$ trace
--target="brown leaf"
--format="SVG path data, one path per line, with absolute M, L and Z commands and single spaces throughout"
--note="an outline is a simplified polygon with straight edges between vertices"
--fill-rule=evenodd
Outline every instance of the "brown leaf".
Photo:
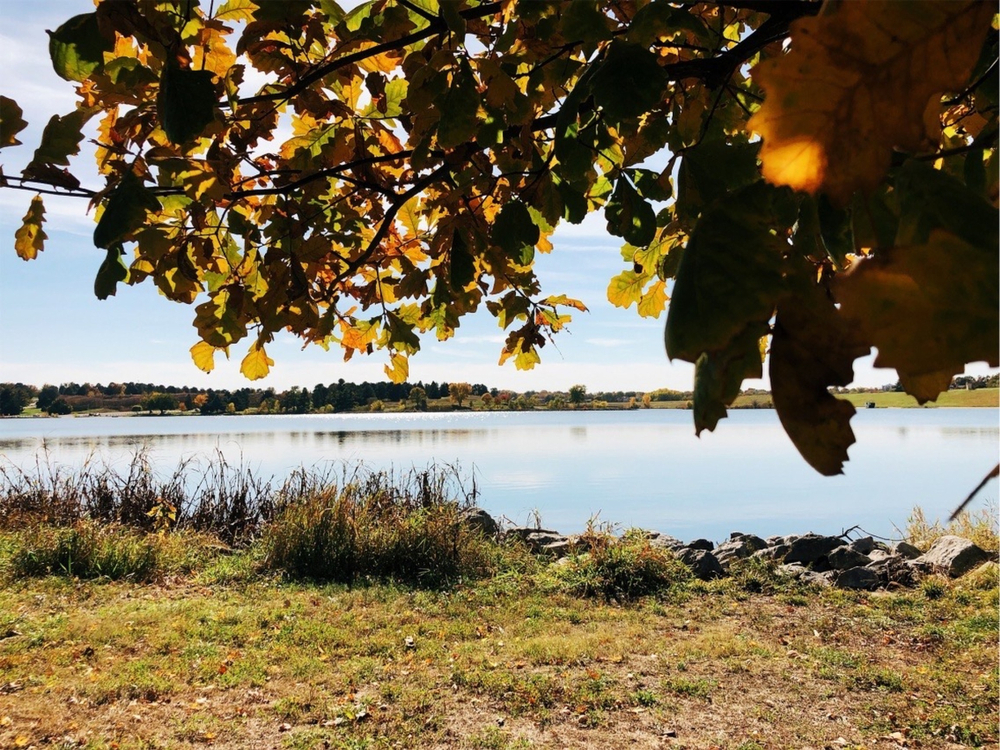
M 842 465 L 847 459 L 847 448 L 856 441 L 849 422 L 855 411 L 853 405 L 832 395 L 827 388 L 832 385 L 847 386 L 853 379 L 853 363 L 856 358 L 866 355 L 870 348 L 839 314 L 825 288 L 813 283 L 800 285 L 799 293 L 779 302 L 771 347 L 769 368 L 774 405 L 784 429 L 807 462 L 822 474 L 828 476 L 842 473 Z
M 839 204 L 846 204 L 856 189 L 873 189 L 887 172 L 894 147 L 913 152 L 925 147 L 928 138 L 936 142 L 938 134 L 927 126 L 925 116 L 931 97 L 964 86 L 976 62 L 996 9 L 995 4 L 975 1 L 925 0 L 890 2 L 879 0 L 855 0 L 842 3 L 827 3 L 819 16 L 799 19 L 791 25 L 791 52 L 763 63 L 753 73 L 767 94 L 765 101 L 748 125 L 764 139 L 761 154 L 764 176 L 773 183 L 814 193 L 823 191 Z M 937 116 L 928 119 L 936 129 Z
M 894 248 L 873 259 L 860 261 L 849 274 L 838 281 L 835 291 L 842 312 L 878 350 L 875 367 L 895 367 L 905 388 L 921 403 L 934 399 L 951 381 L 944 373 L 956 374 L 962 372 L 966 363 L 985 360 L 992 367 L 1000 366 L 1000 290 L 997 277 L 997 248 L 978 248 L 944 230 L 931 230 L 926 244 Z

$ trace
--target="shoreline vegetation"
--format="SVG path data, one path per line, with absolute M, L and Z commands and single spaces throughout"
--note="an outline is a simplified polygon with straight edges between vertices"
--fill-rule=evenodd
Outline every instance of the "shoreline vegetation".
M 6 466 L 0 477 L 0 745 L 111 748 L 200 747 L 283 747 L 388 748 L 671 747 L 758 750 L 771 747 L 982 747 L 996 744 L 998 566 L 991 561 L 958 578 L 953 571 L 916 565 L 917 579 L 876 591 L 826 585 L 812 562 L 810 575 L 794 575 L 777 559 L 734 552 L 750 535 L 713 546 L 720 560 L 730 551 L 724 575 L 702 575 L 662 534 L 593 524 L 561 552 L 530 544 L 534 529 L 496 531 L 476 507 L 476 492 L 453 467 L 433 467 L 401 474 L 352 469 L 299 472 L 277 486 L 220 461 L 193 478 L 184 463 L 169 477 L 159 479 L 141 453 L 121 472 L 94 464 L 74 473 L 44 465 L 31 474 Z M 917 508 L 899 539 L 925 550 L 953 533 L 972 540 L 995 559 L 998 549 L 995 506 L 945 526 L 926 520 Z M 875 540 L 858 538 L 851 549 L 875 548 Z
M 348 383 L 342 380 L 327 386 L 319 384 L 312 389 L 295 387 L 277 394 L 273 389 L 206 390 L 138 383 L 100 385 L 68 384 L 38 388 L 22 384 L 0 383 L 0 416 L 40 417 L 44 416 L 139 415 L 180 416 L 193 415 L 441 412 L 462 411 L 536 411 L 692 409 L 694 393 L 661 389 L 648 392 L 626 391 L 588 393 L 585 385 L 574 386 L 567 391 L 531 391 L 520 393 L 466 383 Z M 956 377 L 951 388 L 923 407 L 1000 408 L 1000 378 L 995 375 L 987 378 Z M 875 389 L 837 389 L 835 394 L 859 408 L 915 408 L 921 406 L 897 385 Z M 749 388 L 736 398 L 730 409 L 773 409 L 770 392 Z

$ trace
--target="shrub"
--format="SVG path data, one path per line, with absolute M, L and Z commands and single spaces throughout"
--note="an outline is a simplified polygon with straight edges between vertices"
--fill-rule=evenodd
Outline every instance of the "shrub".
M 413 585 L 437 587 L 465 578 L 476 578 L 488 575 L 504 563 L 504 549 L 460 521 L 459 515 L 469 502 L 449 499 L 454 476 L 437 470 L 417 471 L 400 477 L 388 472 L 365 472 L 358 468 L 353 475 L 346 475 L 338 482 L 328 475 L 321 480 L 304 473 L 294 477 L 279 494 L 278 513 L 264 533 L 265 567 L 295 577 L 352 583 L 364 579 L 392 580 Z
M 554 574 L 563 588 L 575 595 L 604 598 L 608 600 L 629 600 L 644 596 L 664 593 L 671 588 L 686 583 L 691 577 L 691 573 L 669 550 L 653 546 L 645 532 L 632 529 L 619 538 L 606 529 L 597 529 L 592 522 L 580 539 L 580 547 L 590 551 L 571 559 L 569 563 L 554 567 Z

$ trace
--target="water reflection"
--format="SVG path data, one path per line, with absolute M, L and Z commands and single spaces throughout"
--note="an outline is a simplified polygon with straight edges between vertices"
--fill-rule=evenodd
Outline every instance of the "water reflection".
M 56 463 L 78 466 L 95 454 L 112 465 L 124 463 L 138 450 L 146 450 L 154 464 L 167 474 L 182 460 L 223 460 L 249 467 L 264 476 L 285 477 L 298 466 L 363 461 L 377 469 L 457 463 L 476 473 L 482 504 L 492 512 L 520 520 L 537 507 L 545 524 L 567 531 L 580 530 L 590 516 L 601 511 L 604 520 L 659 529 L 683 536 L 723 539 L 733 529 L 767 535 L 808 531 L 838 532 L 855 524 L 886 536 L 904 522 L 915 504 L 922 505 L 928 516 L 943 518 L 996 460 L 999 429 L 996 409 L 860 411 L 853 424 L 858 439 L 844 476 L 826 480 L 813 473 L 795 452 L 771 411 L 735 411 L 715 432 L 695 440 L 688 413 L 664 411 L 342 416 L 338 415 L 155 419 L 137 417 L 52 420 L 0 420 L 0 453 L 5 461 L 31 468 L 40 452 Z

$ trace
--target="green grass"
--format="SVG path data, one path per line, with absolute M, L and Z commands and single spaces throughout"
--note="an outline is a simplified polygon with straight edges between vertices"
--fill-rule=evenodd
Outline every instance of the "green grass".
M 1000 404 L 1000 389 L 979 389 L 971 391 L 963 390 L 949 390 L 942 393 L 936 401 L 925 404 L 927 408 L 940 407 L 982 407 L 997 408 Z M 867 402 L 874 402 L 877 408 L 913 408 L 919 406 L 915 399 L 906 393 L 895 392 L 839 394 L 839 397 L 847 400 L 859 408 L 864 408 Z

